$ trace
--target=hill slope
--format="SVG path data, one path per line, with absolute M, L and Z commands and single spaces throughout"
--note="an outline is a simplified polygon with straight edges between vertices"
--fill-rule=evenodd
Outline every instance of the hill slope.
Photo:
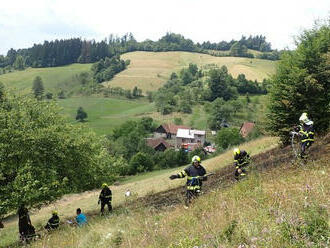
M 63 114 L 67 117 L 70 122 L 76 122 L 75 118 L 76 116 L 77 110 L 80 106 L 87 112 L 88 116 L 88 121 L 83 123 L 96 133 L 100 135 L 106 134 L 110 134 L 111 130 L 116 127 L 122 124 L 126 121 L 141 117 L 155 111 L 154 105 L 146 101 L 140 100 L 134 100 L 110 98 L 104 98 L 92 96 L 90 97 L 74 97 L 63 99 L 57 101 L 59 106 L 63 107 Z
M 121 55 L 121 58 L 126 60 L 129 59 L 131 63 L 126 70 L 116 75 L 111 81 L 104 83 L 106 85 L 113 87 L 117 86 L 128 89 L 133 89 L 134 86 L 141 88 L 144 92 L 157 90 L 169 77 L 172 72 L 178 71 L 182 68 L 189 65 L 189 63 L 194 63 L 200 66 L 211 64 L 215 64 L 219 66 L 225 65 L 234 77 L 241 73 L 245 74 L 247 79 L 261 81 L 265 78 L 267 78 L 275 72 L 275 66 L 276 62 L 267 60 L 245 58 L 233 57 L 216 57 L 205 54 L 185 52 L 132 52 Z
M 152 172 L 147 174 L 133 177 L 125 181 L 121 185 L 115 186 L 111 186 L 113 193 L 113 204 L 115 209 L 116 215 L 126 211 L 122 206 L 125 204 L 124 192 L 129 188 L 134 195 L 132 198 L 133 202 L 136 200 L 140 201 L 141 197 L 159 192 L 163 192 L 169 189 L 182 188 L 185 182 L 181 180 L 173 181 L 168 180 L 168 176 L 172 173 L 179 171 L 185 167 L 175 168 L 165 170 Z M 59 210 L 60 216 L 63 219 L 72 217 L 77 207 L 81 207 L 89 215 L 98 215 L 99 211 L 97 204 L 97 198 L 100 190 L 96 190 L 79 194 L 74 194 L 65 196 L 60 200 L 51 205 L 38 210 L 32 211 L 31 219 L 37 229 L 41 228 L 49 217 L 51 210 L 55 208 Z M 6 229 L 0 229 L 0 247 L 5 247 L 9 245 L 13 245 L 17 240 L 17 221 L 16 216 L 5 221 Z M 242 145 L 242 148 L 247 150 L 254 154 L 273 148 L 277 145 L 277 139 L 268 137 L 265 137 Z M 213 171 L 222 168 L 232 160 L 232 152 L 228 150 L 228 152 L 217 157 L 204 161 L 203 164 L 209 171 Z
M 45 92 L 50 91 L 58 91 L 62 88 L 72 88 L 76 85 L 70 85 L 72 77 L 82 72 L 90 71 L 91 64 L 72 64 L 67 66 L 54 67 L 44 68 L 28 68 L 22 71 L 16 71 L 0 75 L 0 82 L 4 83 L 7 87 L 16 89 L 25 92 L 30 92 L 32 88 L 34 77 L 39 76 L 42 78 L 45 89 Z
M 66 227 L 34 244 L 34 247 L 54 246 L 59 247 L 168 247 L 176 248 L 201 247 L 272 247 L 276 248 L 289 247 L 328 247 L 330 240 L 330 230 L 328 222 L 328 198 L 330 187 L 328 177 L 330 170 L 328 166 L 329 162 L 330 137 L 329 135 L 313 146 L 309 162 L 303 166 L 288 162 L 293 158 L 290 146 L 284 149 L 276 148 L 268 152 L 253 157 L 255 171 L 251 173 L 247 180 L 235 183 L 232 175 L 232 165 L 227 166 L 216 173 L 205 186 L 205 191 L 209 193 L 202 196 L 187 210 L 182 207 L 181 200 L 183 195 L 184 187 L 156 194 L 152 193 L 138 201 L 127 202 L 125 208 L 117 208 L 111 218 L 97 217 L 91 220 L 91 225 L 80 229 L 74 229 Z

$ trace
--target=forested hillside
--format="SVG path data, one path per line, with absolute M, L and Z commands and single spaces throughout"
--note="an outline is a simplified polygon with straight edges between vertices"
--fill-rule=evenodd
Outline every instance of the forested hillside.
M 76 38 L 65 40 L 46 41 L 42 44 L 34 44 L 34 47 L 15 50 L 10 48 L 6 56 L 0 55 L 0 62 L 1 74 L 14 69 L 21 70 L 27 67 L 48 67 L 61 66 L 76 63 L 91 63 L 96 62 L 107 57 L 111 57 L 118 54 L 135 51 L 151 51 L 155 52 L 166 51 L 186 51 L 204 53 L 208 53 L 209 49 L 224 51 L 225 50 L 230 51 L 230 54 L 224 56 L 254 57 L 253 53 L 248 53 L 248 49 L 258 50 L 265 53 L 257 56 L 261 58 L 275 60 L 279 59 L 279 53 L 276 51 L 272 51 L 270 43 L 266 42 L 266 37 L 261 35 L 251 36 L 249 38 L 243 37 L 237 41 L 233 40 L 229 42 L 223 41 L 216 43 L 205 42 L 201 44 L 196 44 L 191 40 L 186 38 L 179 34 L 168 33 L 157 41 L 146 40 L 141 42 L 137 41 L 130 32 L 122 37 L 117 37 L 110 35 L 107 39 L 97 42 L 94 40 L 89 41 Z M 271 54 L 267 53 L 274 52 Z

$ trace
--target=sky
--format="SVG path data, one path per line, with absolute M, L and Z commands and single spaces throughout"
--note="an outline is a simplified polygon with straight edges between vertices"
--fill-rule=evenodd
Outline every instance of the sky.
M 330 18 L 330 0 L 324 0 L 230 0 L 224 1 L 216 0 L 92 0 L 11 0 L 0 3 L 0 54 L 5 55 L 10 48 L 14 49 L 31 47 L 35 43 L 42 43 L 46 40 L 62 39 L 77 37 L 88 39 L 102 40 L 112 34 L 120 36 L 131 31 L 138 42 L 146 39 L 157 40 L 168 32 L 179 33 L 196 42 L 201 42 L 205 41 L 218 42 L 223 40 L 240 39 L 242 35 L 248 36 L 261 34 L 266 36 L 268 42 L 271 42 L 273 49 L 294 48 L 294 37 L 298 36 L 303 30 L 313 27 L 316 20 Z

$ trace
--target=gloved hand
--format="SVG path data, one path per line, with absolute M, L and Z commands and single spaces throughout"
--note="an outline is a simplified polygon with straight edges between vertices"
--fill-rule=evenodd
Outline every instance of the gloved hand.
M 202 176 L 201 179 L 203 181 L 207 181 L 207 176 Z
M 178 176 L 176 175 L 171 175 L 169 178 L 172 180 L 178 178 Z

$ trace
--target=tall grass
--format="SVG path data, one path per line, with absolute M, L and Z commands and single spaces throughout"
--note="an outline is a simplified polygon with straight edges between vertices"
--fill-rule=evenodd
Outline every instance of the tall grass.
M 276 248 L 291 247 L 328 247 L 330 240 L 328 197 L 330 193 L 330 187 L 328 178 L 330 170 L 328 166 L 330 157 L 328 156 L 310 164 L 297 168 L 288 163 L 264 173 L 256 174 L 252 173 L 247 180 L 240 182 L 229 188 L 219 188 L 208 194 L 201 197 L 187 210 L 179 206 L 160 211 L 152 208 L 140 209 L 141 208 L 128 209 L 123 213 L 118 211 L 107 218 L 97 218 L 92 221 L 89 226 L 79 229 L 66 227 L 52 234 L 33 244 L 33 247 L 170 247 L 174 248 L 203 247 L 272 247 Z

